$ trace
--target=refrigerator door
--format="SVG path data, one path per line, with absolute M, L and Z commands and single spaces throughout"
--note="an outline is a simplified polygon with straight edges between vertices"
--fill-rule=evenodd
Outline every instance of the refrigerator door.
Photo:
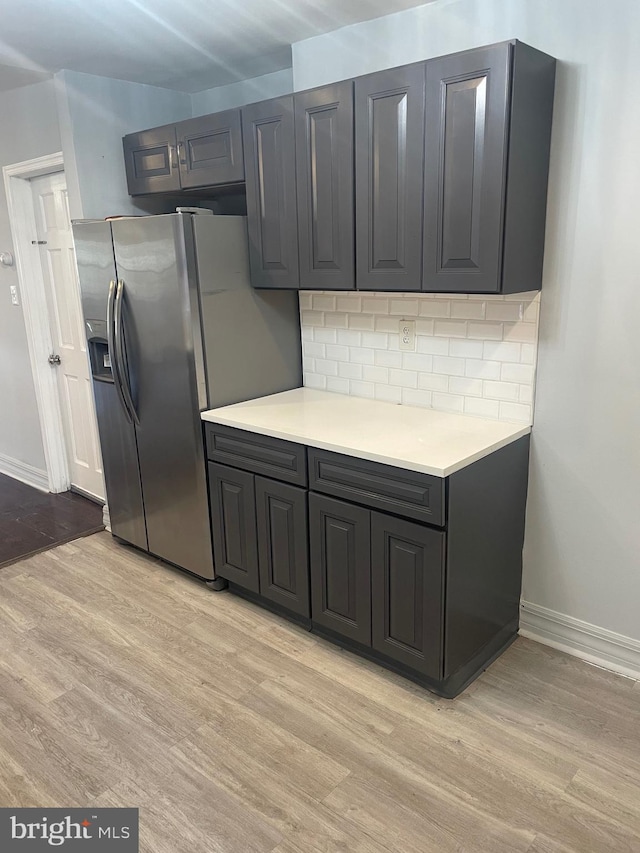
M 106 222 L 75 222 L 73 228 L 86 333 L 93 380 L 93 385 L 104 470 L 104 474 L 112 534 L 140 548 L 147 550 L 147 539 L 135 431 L 121 402 L 114 379 L 107 321 L 107 309 L 110 285 L 116 278 L 110 223 Z
M 191 216 L 173 214 L 112 221 L 115 254 L 120 288 L 127 367 L 126 372 L 131 400 L 139 421 L 136 430 L 149 548 L 151 553 L 204 578 L 214 578 L 202 428 L 198 411 L 206 405 L 204 372 Z

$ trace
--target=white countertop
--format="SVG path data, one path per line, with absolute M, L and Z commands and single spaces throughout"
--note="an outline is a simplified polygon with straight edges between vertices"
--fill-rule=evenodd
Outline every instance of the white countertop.
M 257 399 L 206 411 L 201 414 L 202 420 L 237 428 L 415 471 L 445 477 L 529 433 L 530 426 L 377 401 L 306 388 L 299 388 Z

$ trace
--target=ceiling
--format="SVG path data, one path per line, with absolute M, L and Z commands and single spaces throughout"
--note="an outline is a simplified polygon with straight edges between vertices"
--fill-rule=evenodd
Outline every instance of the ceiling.
M 191 92 L 280 70 L 291 66 L 291 44 L 341 27 L 422 5 L 435 0 L 3 0 L 0 34 L 0 90 L 31 83 L 63 68 Z

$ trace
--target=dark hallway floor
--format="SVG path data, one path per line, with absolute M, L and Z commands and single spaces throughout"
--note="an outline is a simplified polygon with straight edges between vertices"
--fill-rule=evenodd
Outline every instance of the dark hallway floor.
M 102 506 L 72 492 L 53 494 L 44 493 L 7 476 L 0 474 L 0 568 L 18 559 L 103 529 Z

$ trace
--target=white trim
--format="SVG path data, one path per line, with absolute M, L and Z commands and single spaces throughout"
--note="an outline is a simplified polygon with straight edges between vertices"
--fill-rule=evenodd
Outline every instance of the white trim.
M 16 265 L 35 389 L 48 476 L 48 491 L 56 493 L 68 490 L 71 484 L 64 438 L 64 431 L 56 375 L 46 361 L 52 347 L 44 278 L 39 255 L 32 250 L 31 243 L 36 233 L 36 221 L 30 179 L 63 170 L 64 165 L 62 152 L 3 167 L 3 176 L 16 261 Z
M 45 492 L 49 492 L 49 482 L 47 472 L 8 456 L 0 453 L 0 473 L 7 475 L 28 485 Z
M 624 635 L 611 631 L 527 601 L 521 601 L 520 635 L 560 650 L 606 669 L 634 679 L 640 679 L 640 641 Z

